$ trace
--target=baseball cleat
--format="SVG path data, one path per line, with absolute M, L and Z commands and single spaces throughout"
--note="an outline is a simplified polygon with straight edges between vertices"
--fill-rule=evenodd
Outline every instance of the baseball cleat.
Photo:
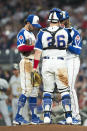
M 16 117 L 14 121 L 13 119 L 13 125 L 27 125 L 31 123 L 27 121 L 20 115 L 18 113 Z
M 32 117 L 31 124 L 40 124 L 44 122 L 35 114 L 33 114 Z
M 74 118 L 72 118 L 72 124 L 75 125 L 81 125 L 81 120 Z
M 81 125 L 81 120 L 75 119 L 77 118 L 72 118 L 72 125 Z M 58 124 L 65 125 L 66 124 L 66 120 L 65 119 L 60 121 L 59 120 Z

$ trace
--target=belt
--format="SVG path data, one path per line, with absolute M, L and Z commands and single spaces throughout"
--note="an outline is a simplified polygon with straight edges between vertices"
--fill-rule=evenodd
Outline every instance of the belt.
M 13 95 L 13 98 L 19 98 L 19 96 Z
M 29 58 L 30 61 L 33 61 L 33 59 Z
M 57 57 L 53 58 L 55 57 L 44 56 L 43 59 L 59 59 L 64 60 L 64 58 L 62 57 Z

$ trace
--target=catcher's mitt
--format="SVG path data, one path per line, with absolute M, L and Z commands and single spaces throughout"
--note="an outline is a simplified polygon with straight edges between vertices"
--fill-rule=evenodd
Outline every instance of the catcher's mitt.
M 38 72 L 34 71 L 35 72 L 31 72 L 31 83 L 33 87 L 39 87 L 41 85 L 42 81 L 40 74 Z

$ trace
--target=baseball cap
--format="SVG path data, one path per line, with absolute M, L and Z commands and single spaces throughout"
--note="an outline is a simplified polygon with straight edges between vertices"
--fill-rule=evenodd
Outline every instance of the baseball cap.
M 29 14 L 26 20 L 26 22 L 30 22 L 30 24 L 33 24 L 31 25 L 37 28 L 41 28 L 41 25 L 39 23 L 39 17 L 37 15 L 31 14 L 30 16 Z
M 62 11 L 61 10 L 57 8 L 54 8 L 50 10 L 48 21 L 55 22 L 57 22 L 61 20 L 62 16 Z
M 19 70 L 19 65 L 15 63 L 15 65 L 14 63 L 12 69 L 15 70 Z
M 63 16 L 61 20 L 62 21 L 68 19 L 69 19 L 69 15 L 67 11 L 62 11 Z

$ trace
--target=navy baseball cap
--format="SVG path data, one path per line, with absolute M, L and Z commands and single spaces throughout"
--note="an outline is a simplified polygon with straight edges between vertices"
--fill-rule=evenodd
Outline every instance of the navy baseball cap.
M 33 24 L 31 25 L 37 28 L 41 28 L 41 25 L 39 23 L 39 17 L 36 15 L 32 14 L 28 16 L 26 20 L 26 22 L 30 22 L 30 24 Z
M 62 19 L 60 20 L 62 21 L 68 19 L 69 19 L 69 15 L 67 11 L 62 11 L 63 15 Z

